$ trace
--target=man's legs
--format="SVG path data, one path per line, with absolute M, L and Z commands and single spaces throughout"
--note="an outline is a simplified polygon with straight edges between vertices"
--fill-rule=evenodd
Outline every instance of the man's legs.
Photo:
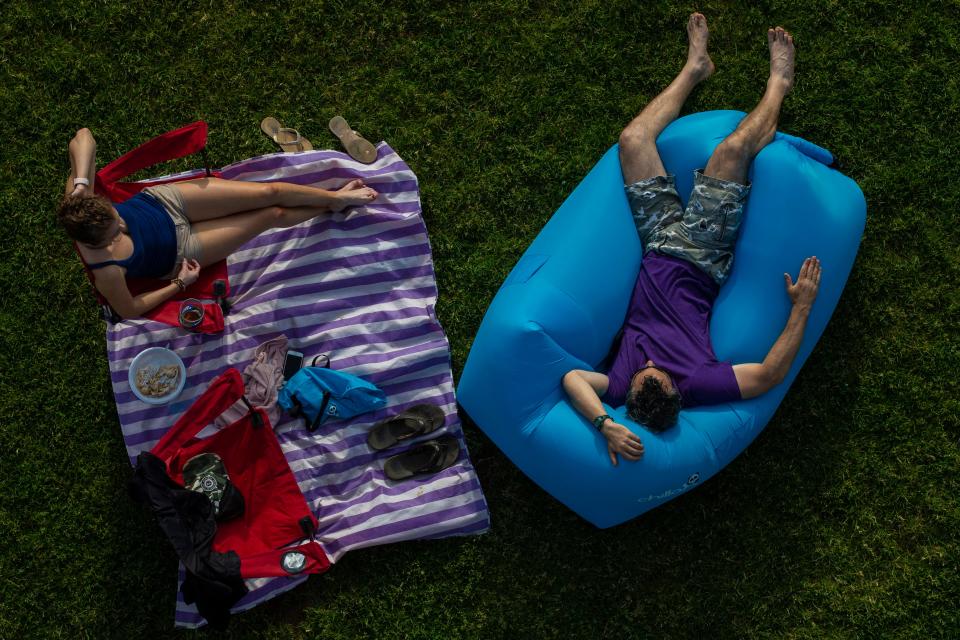
M 625 184 L 629 185 L 637 181 L 656 176 L 663 176 L 666 172 L 656 148 L 656 139 L 665 127 L 677 117 L 686 98 L 697 84 L 711 75 L 715 68 L 707 52 L 708 32 L 706 19 L 700 12 L 690 15 L 687 26 L 689 45 L 687 62 L 681 71 L 666 89 L 651 101 L 628 125 L 621 134 L 619 152 L 621 167 Z
M 792 90 L 794 77 L 794 48 L 792 36 L 780 27 L 768 30 L 767 34 L 770 53 L 770 74 L 764 95 L 754 110 L 742 120 L 736 130 L 717 146 L 704 171 L 704 175 L 740 184 L 746 184 L 749 165 L 760 150 L 774 139 L 782 100 Z
M 771 70 L 766 92 L 758 105 L 715 150 L 703 172 L 697 171 L 694 177 L 694 186 L 681 222 L 667 226 L 651 243 L 659 252 L 687 260 L 707 274 L 719 285 L 724 284 L 731 273 L 735 245 L 743 217 L 744 206 L 750 190 L 746 184 L 749 165 L 758 152 L 774 138 L 781 103 L 793 84 L 794 50 L 792 39 L 782 28 L 768 30 L 768 43 L 770 48 Z

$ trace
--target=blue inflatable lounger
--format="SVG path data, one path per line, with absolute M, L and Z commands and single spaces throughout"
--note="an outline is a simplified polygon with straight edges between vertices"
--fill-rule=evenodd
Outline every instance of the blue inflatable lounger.
M 733 271 L 715 303 L 710 326 L 712 343 L 719 361 L 761 362 L 784 327 L 790 308 L 782 273 L 796 274 L 806 256 L 820 257 L 824 274 L 801 348 L 785 381 L 767 393 L 751 400 L 683 410 L 676 426 L 658 435 L 629 420 L 623 407 L 605 407 L 610 416 L 639 434 L 646 452 L 640 461 L 611 465 L 604 437 L 576 412 L 562 389 L 562 376 L 572 368 L 595 370 L 603 362 L 624 319 L 643 253 L 625 194 L 616 146 L 609 150 L 556 212 L 513 269 L 492 302 L 479 329 L 460 380 L 457 398 L 466 412 L 524 473 L 559 500 L 599 528 L 627 521 L 694 488 L 718 472 L 751 443 L 773 415 L 828 322 L 851 270 L 865 222 L 866 202 L 857 184 L 831 167 L 834 158 L 827 150 L 795 137 L 781 133 L 756 157 L 751 172 L 752 189 L 736 250 Z M 737 111 L 713 111 L 683 117 L 666 128 L 656 143 L 668 172 L 676 174 L 678 189 L 686 205 L 695 169 L 703 167 L 719 142 L 733 131 L 745 114 Z

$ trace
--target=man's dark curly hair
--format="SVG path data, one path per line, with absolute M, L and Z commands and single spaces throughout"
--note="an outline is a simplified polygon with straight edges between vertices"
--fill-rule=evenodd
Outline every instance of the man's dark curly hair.
M 671 394 L 666 391 L 661 381 L 653 377 L 648 376 L 643 379 L 641 386 L 637 389 L 632 389 L 628 392 L 625 403 L 629 417 L 656 432 L 660 432 L 674 425 L 677 421 L 681 404 L 680 395 L 675 392 Z

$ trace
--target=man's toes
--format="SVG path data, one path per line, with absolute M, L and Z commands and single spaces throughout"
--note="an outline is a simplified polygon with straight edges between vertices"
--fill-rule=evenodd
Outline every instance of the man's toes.
M 767 30 L 767 34 L 768 44 L 772 45 L 775 39 L 776 35 L 775 30 L 771 28 Z

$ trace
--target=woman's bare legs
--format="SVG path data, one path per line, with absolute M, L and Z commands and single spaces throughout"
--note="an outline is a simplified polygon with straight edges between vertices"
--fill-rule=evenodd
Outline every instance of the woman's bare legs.
M 352 180 L 335 192 L 288 183 L 256 183 L 207 178 L 174 184 L 183 196 L 185 213 L 192 223 L 192 233 L 201 245 L 201 267 L 205 267 L 227 257 L 246 242 L 269 229 L 291 227 L 324 213 L 340 211 L 344 208 L 372 202 L 378 195 L 376 191 L 364 185 L 361 180 Z
M 619 154 L 624 181 L 627 185 L 646 178 L 665 175 L 666 171 L 656 147 L 656 139 L 665 127 L 677 117 L 684 102 L 694 87 L 713 73 L 714 66 L 707 52 L 708 32 L 706 19 L 701 13 L 693 13 L 689 18 L 687 26 L 689 45 L 687 62 L 681 71 L 666 89 L 657 96 L 629 123 L 620 136 Z
M 308 220 L 329 210 L 324 207 L 291 207 L 270 206 L 227 216 L 196 222 L 192 224 L 192 232 L 201 245 L 201 267 L 205 267 L 227 257 L 245 243 L 263 232 L 273 228 L 287 228 Z
M 213 177 L 175 183 L 171 185 L 178 189 L 183 199 L 186 216 L 195 223 L 273 206 L 289 208 L 306 207 L 318 208 L 318 214 L 324 211 L 338 211 L 347 206 L 369 203 L 377 197 L 377 191 L 365 186 L 360 180 L 350 181 L 339 190 L 333 191 L 283 182 L 261 183 L 225 180 Z
M 704 171 L 705 175 L 746 185 L 749 165 L 760 150 L 772 141 L 776 132 L 780 109 L 785 96 L 793 89 L 795 52 L 792 36 L 780 26 L 767 32 L 770 55 L 770 73 L 765 94 L 752 112 L 742 120 L 736 129 L 716 147 Z

